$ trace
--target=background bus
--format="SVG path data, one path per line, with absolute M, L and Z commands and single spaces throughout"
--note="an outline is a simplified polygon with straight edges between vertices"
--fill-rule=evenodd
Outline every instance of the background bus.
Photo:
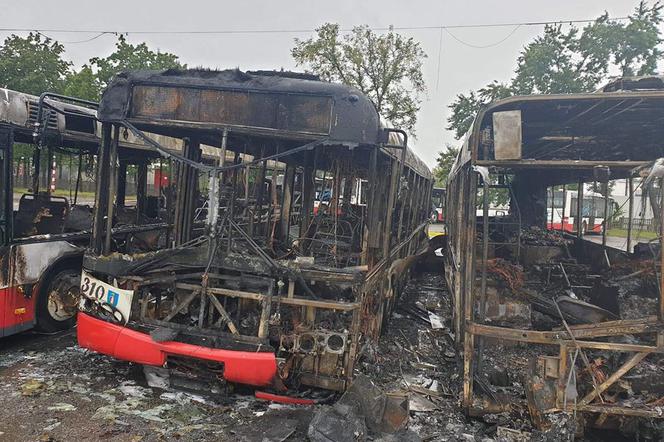
M 547 200 L 547 228 L 550 230 L 573 232 L 577 232 L 577 198 L 578 194 L 577 190 L 557 190 L 554 192 L 553 207 L 551 201 L 551 193 L 549 192 Z M 604 211 L 604 195 L 584 189 L 583 198 L 581 225 L 581 229 L 583 233 L 596 233 L 601 234 L 603 230 L 606 217 Z M 611 198 L 608 205 L 608 219 L 610 219 L 613 211 L 613 201 Z
M 433 223 L 444 222 L 444 212 L 443 207 L 444 207 L 446 191 L 445 188 L 434 187 L 432 191 L 432 207 L 431 220 Z
M 0 88 L 7 105 L 0 107 L 0 338 L 36 327 L 48 332 L 64 329 L 74 324 L 77 308 L 83 252 L 91 236 L 93 207 L 95 202 L 94 167 L 100 142 L 100 127 L 97 123 L 96 104 L 50 94 L 48 99 L 35 96 Z M 159 210 L 161 185 L 149 190 L 156 173 L 163 182 L 168 172 L 152 161 L 159 154 L 129 134 L 118 139 L 117 161 L 125 174 L 119 177 L 117 185 L 119 196 L 115 219 L 118 226 L 140 217 L 150 220 L 150 214 Z M 113 239 L 135 248 L 144 247 L 151 240 L 143 234 L 123 227 L 113 233 Z M 152 168 L 153 180 L 148 177 Z
M 79 193 L 81 170 L 87 163 L 86 159 L 95 152 L 99 141 L 96 135 L 95 109 L 45 99 L 40 112 L 39 97 L 5 89 L 0 90 L 8 104 L 0 108 L 0 263 L 0 338 L 37 326 L 45 331 L 53 331 L 71 326 L 75 317 L 82 255 L 92 221 L 92 211 Z M 78 177 L 71 189 L 71 180 L 56 182 L 56 166 L 71 162 L 78 165 Z M 59 191 L 56 195 L 56 183 Z

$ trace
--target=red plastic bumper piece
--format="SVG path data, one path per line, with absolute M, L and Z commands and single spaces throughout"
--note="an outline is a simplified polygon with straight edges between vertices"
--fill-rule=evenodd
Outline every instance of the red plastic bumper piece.
M 303 398 L 298 398 L 280 395 L 259 391 L 255 391 L 255 398 L 263 400 L 287 404 L 308 405 L 315 405 L 315 400 Z
M 182 356 L 223 363 L 224 367 L 223 377 L 226 381 L 257 386 L 266 386 L 272 384 L 277 372 L 277 365 L 275 355 L 269 352 L 252 352 L 216 349 L 173 341 L 165 342 L 156 342 L 147 334 L 136 331 L 129 328 L 103 321 L 81 312 L 78 313 L 77 334 L 79 346 L 120 359 L 146 365 L 163 366 L 168 356 Z

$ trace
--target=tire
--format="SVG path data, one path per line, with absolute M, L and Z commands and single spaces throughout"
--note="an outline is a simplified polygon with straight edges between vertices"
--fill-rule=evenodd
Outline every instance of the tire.
M 435 212 L 431 214 L 430 218 L 431 222 L 435 224 L 436 223 L 438 222 L 438 216 L 437 212 Z
M 69 329 L 75 324 L 77 308 L 80 294 L 80 272 L 73 269 L 60 269 L 45 279 L 44 289 L 39 292 L 36 307 L 37 328 L 42 331 L 47 332 L 54 332 Z

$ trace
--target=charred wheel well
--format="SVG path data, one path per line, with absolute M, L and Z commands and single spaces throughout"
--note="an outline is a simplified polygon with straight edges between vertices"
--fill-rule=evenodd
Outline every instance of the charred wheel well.
M 44 291 L 50 282 L 51 278 L 62 270 L 68 269 L 81 270 L 82 268 L 82 263 L 83 253 L 78 253 L 74 254 L 68 254 L 63 256 L 58 259 L 47 268 L 36 284 L 36 289 L 37 296 L 47 295 Z

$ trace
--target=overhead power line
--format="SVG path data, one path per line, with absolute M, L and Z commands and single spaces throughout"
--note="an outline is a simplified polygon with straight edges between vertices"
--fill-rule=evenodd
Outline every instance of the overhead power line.
M 28 28 L 0 28 L 0 32 L 29 32 L 74 34 L 85 33 L 98 35 L 88 40 L 82 40 L 78 42 L 90 41 L 105 34 L 112 34 L 116 35 L 123 34 L 158 35 L 178 35 L 187 34 L 191 35 L 257 34 L 296 34 L 316 32 L 316 29 L 229 29 L 207 30 L 156 30 L 134 29 L 120 30 L 98 29 Z M 387 31 L 391 29 L 397 31 L 436 30 L 442 30 L 474 28 L 511 27 L 538 26 L 560 24 L 569 24 L 592 23 L 597 19 L 574 19 L 570 20 L 560 19 L 559 20 L 505 23 L 488 23 L 418 26 L 368 27 L 374 31 Z M 617 17 L 610 20 L 617 21 L 628 20 L 630 17 Z M 342 28 L 341 32 L 350 32 L 353 28 Z
M 66 44 L 73 44 L 84 43 L 89 42 L 95 40 L 104 35 L 109 34 L 105 32 L 101 32 L 93 36 L 93 37 L 81 40 L 73 41 L 64 41 L 58 40 L 59 43 Z M 53 40 L 57 40 L 49 36 L 43 33 L 49 31 L 43 31 L 35 30 L 37 31 L 33 31 L 47 38 L 49 38 Z
M 469 47 L 477 49 L 484 49 L 493 47 L 497 46 L 501 44 L 511 37 L 517 30 L 524 25 L 516 25 L 505 37 L 496 42 L 490 44 L 484 45 L 477 45 L 466 42 L 462 40 L 455 35 L 447 28 L 443 28 L 446 33 L 450 35 L 453 39 L 462 44 Z

